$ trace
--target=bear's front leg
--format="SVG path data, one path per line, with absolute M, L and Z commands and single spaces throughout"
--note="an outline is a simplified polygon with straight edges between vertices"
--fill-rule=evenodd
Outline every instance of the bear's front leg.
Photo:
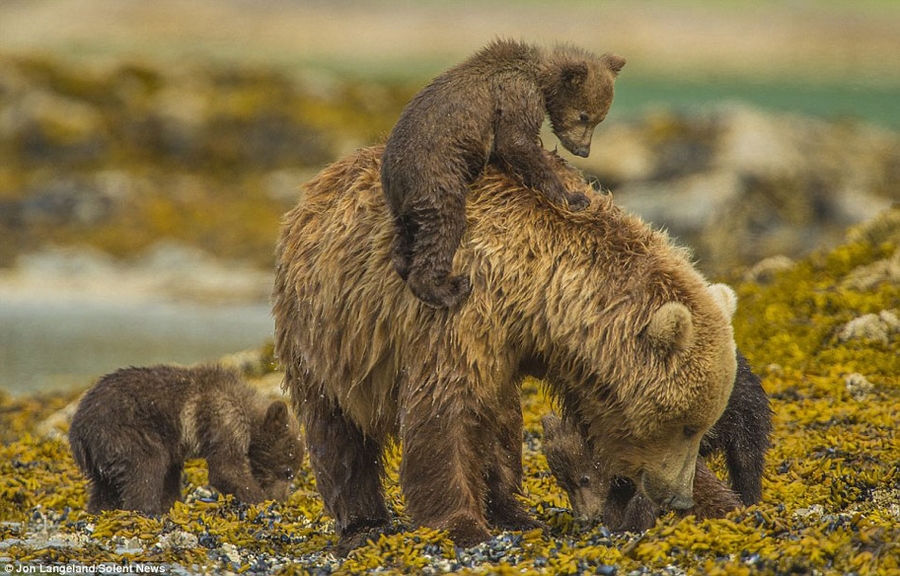
M 162 442 L 154 441 L 143 447 L 141 451 L 134 454 L 130 469 L 120 477 L 120 489 L 122 509 L 134 510 L 148 516 L 158 516 L 164 514 L 168 511 L 164 501 L 164 477 L 168 462 L 168 456 L 167 449 Z
M 266 495 L 252 474 L 248 455 L 238 453 L 233 450 L 218 450 L 206 455 L 209 483 L 221 493 L 226 494 L 231 494 L 240 501 L 247 503 L 258 503 L 266 500 Z
M 697 519 L 716 518 L 724 517 L 728 513 L 740 507 L 741 503 L 737 494 L 731 490 L 707 467 L 705 463 L 698 459 L 695 472 L 695 476 L 693 489 L 694 499 L 696 503 L 694 507 L 680 513 L 684 515 L 694 515 Z
M 493 442 L 485 436 L 486 428 L 474 413 L 477 405 L 469 394 L 465 381 L 436 386 L 419 386 L 410 402 L 405 402 L 406 414 L 401 423 L 403 453 L 400 471 L 400 480 L 407 504 L 406 509 L 415 524 L 448 531 L 451 538 L 457 545 L 468 547 L 489 539 L 490 535 L 484 513 L 486 490 L 484 476 L 491 453 L 483 448 Z
M 626 513 L 628 513 L 629 503 L 636 497 L 637 489 L 635 485 L 630 479 L 616 475 L 610 482 L 608 491 L 602 511 L 602 518 L 603 522 L 610 530 L 617 531 L 624 531 L 626 528 L 620 528 L 626 524 Z M 629 514 L 633 517 L 636 511 L 632 510 Z M 629 523 L 634 524 L 633 520 L 629 519 Z M 597 487 L 599 491 L 603 487 Z
M 98 514 L 106 510 L 124 509 L 121 492 L 120 483 L 117 483 L 96 471 L 92 471 L 88 474 L 90 478 L 90 494 L 87 506 L 87 511 L 92 514 Z
M 569 192 L 557 174 L 556 170 L 547 159 L 546 152 L 534 137 L 529 138 L 527 131 L 522 126 L 512 125 L 507 121 L 499 124 L 495 138 L 494 156 L 515 177 L 525 186 L 539 191 L 550 201 L 560 206 L 567 205 L 571 211 L 580 211 L 590 205 L 590 199 L 582 192 Z
M 657 518 L 662 510 L 650 501 L 642 492 L 636 490 L 632 498 L 626 503 L 617 516 L 609 512 L 607 508 L 604 512 L 604 522 L 613 532 L 639 532 L 647 530 L 655 524 Z
M 546 527 L 530 515 L 515 495 L 522 495 L 522 479 L 523 475 L 522 462 L 523 420 L 518 390 L 514 389 L 504 396 L 499 414 L 493 421 L 496 426 L 495 434 L 497 439 L 493 445 L 494 456 L 488 464 L 487 482 L 488 494 L 486 504 L 487 518 L 491 525 L 506 530 L 519 530 L 523 531 Z
M 169 466 L 164 479 L 163 498 L 163 504 L 166 509 L 171 509 L 175 502 L 182 500 L 181 487 L 181 477 L 183 469 L 183 462 L 178 462 Z

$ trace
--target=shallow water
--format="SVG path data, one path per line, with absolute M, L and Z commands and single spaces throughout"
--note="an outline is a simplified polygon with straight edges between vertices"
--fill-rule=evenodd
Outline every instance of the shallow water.
M 188 303 L 73 301 L 19 300 L 0 300 L 0 389 L 15 394 L 87 387 L 97 377 L 120 367 L 158 363 L 176 363 L 187 364 L 205 360 L 214 360 L 228 353 L 259 346 L 272 337 L 274 324 L 266 303 L 210 306 Z

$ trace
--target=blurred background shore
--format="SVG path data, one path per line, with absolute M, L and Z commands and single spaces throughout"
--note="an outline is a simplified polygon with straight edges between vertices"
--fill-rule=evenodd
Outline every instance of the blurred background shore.
M 870 219 L 900 198 L 900 4 L 888 1 L 684 2 L 555 2 L 248 1 L 7 0 L 0 3 L 0 390 L 16 393 L 89 384 L 90 379 L 122 365 L 158 362 L 194 362 L 265 342 L 273 330 L 267 307 L 272 259 L 280 215 L 297 201 L 300 185 L 331 160 L 385 137 L 406 101 L 433 76 L 500 35 L 549 45 L 563 40 L 598 52 L 617 51 L 628 58 L 609 118 L 597 128 L 592 157 L 576 164 L 625 205 L 693 248 L 701 268 L 713 278 L 735 279 L 775 257 L 794 258 L 836 242 L 850 225 Z M 543 145 L 553 149 L 557 140 L 547 133 Z

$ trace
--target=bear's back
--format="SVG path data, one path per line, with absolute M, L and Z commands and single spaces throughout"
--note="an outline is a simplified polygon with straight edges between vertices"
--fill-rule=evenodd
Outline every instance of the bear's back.
M 73 419 L 73 424 L 87 418 L 109 426 L 124 425 L 147 425 L 155 427 L 170 427 L 178 413 L 185 396 L 192 385 L 191 377 L 182 370 L 166 366 L 132 367 L 120 369 L 104 376 L 85 394 Z
M 516 355 L 535 347 L 545 353 L 545 360 L 577 353 L 603 369 L 616 362 L 584 336 L 611 341 L 632 336 L 659 302 L 677 299 L 691 304 L 705 288 L 705 281 L 691 266 L 687 252 L 672 245 L 667 236 L 614 205 L 611 196 L 594 193 L 579 173 L 548 151 L 569 189 L 581 189 L 594 198 L 590 207 L 576 214 L 555 205 L 492 166 L 471 186 L 467 209 L 467 232 L 454 260 L 454 271 L 470 275 L 474 293 L 457 311 L 433 313 L 417 300 L 394 271 L 390 259 L 394 230 L 383 199 L 379 174 L 382 147 L 372 147 L 334 163 L 306 185 L 304 198 L 285 217 L 278 247 L 273 309 L 276 322 L 276 349 L 287 372 L 289 386 L 302 384 L 359 406 L 359 418 L 372 418 L 372 403 L 388 405 L 387 398 L 396 397 L 398 381 L 409 376 L 410 362 L 452 347 L 460 370 L 505 374 Z M 509 352 L 511 341 L 522 350 Z
M 204 365 L 190 368 L 164 365 L 145 367 L 130 367 L 117 370 L 102 377 L 83 397 L 73 418 L 70 435 L 76 440 L 102 444 L 118 436 L 133 436 L 154 438 L 174 448 L 185 442 L 185 436 L 197 434 L 197 419 L 204 421 L 202 428 L 211 429 L 208 421 L 219 416 L 210 414 L 210 407 L 226 404 L 231 407 L 230 412 L 241 412 L 241 421 L 248 418 L 242 415 L 251 410 L 258 410 L 253 392 L 243 383 L 235 372 L 215 365 Z M 199 442 L 190 437 L 187 441 L 192 447 Z

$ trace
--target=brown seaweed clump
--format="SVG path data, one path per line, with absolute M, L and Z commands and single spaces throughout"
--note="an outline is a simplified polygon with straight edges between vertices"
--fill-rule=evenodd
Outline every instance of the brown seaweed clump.
M 85 486 L 60 435 L 38 435 L 38 423 L 71 401 L 72 397 L 29 399 L 0 396 L 0 563 L 85 565 L 147 563 L 190 574 L 229 571 L 249 574 L 420 573 L 712 574 L 900 574 L 900 333 L 888 327 L 885 336 L 845 328 L 866 315 L 889 319 L 900 314 L 900 289 L 895 266 L 900 250 L 900 208 L 891 209 L 869 225 L 852 231 L 843 245 L 814 255 L 766 276 L 765 283 L 745 282 L 736 286 L 741 299 L 735 322 L 737 340 L 773 399 L 774 429 L 763 485 L 763 502 L 714 521 L 665 515 L 645 534 L 612 535 L 602 524 L 584 526 L 573 518 L 562 490 L 554 483 L 540 449 L 540 417 L 551 408 L 537 381 L 527 381 L 522 391 L 525 428 L 525 503 L 548 531 L 505 532 L 474 548 L 456 548 L 443 532 L 409 528 L 396 482 L 388 482 L 393 508 L 399 511 L 392 530 L 340 560 L 331 553 L 335 540 L 329 518 L 324 515 L 307 466 L 297 476 L 288 502 L 244 505 L 207 489 L 205 468 L 200 461 L 189 462 L 185 471 L 189 497 L 164 516 L 148 519 L 129 512 L 107 512 L 95 517 L 85 512 Z M 724 462 L 713 459 L 709 465 L 724 477 Z M 397 453 L 387 462 L 392 474 L 396 474 Z

